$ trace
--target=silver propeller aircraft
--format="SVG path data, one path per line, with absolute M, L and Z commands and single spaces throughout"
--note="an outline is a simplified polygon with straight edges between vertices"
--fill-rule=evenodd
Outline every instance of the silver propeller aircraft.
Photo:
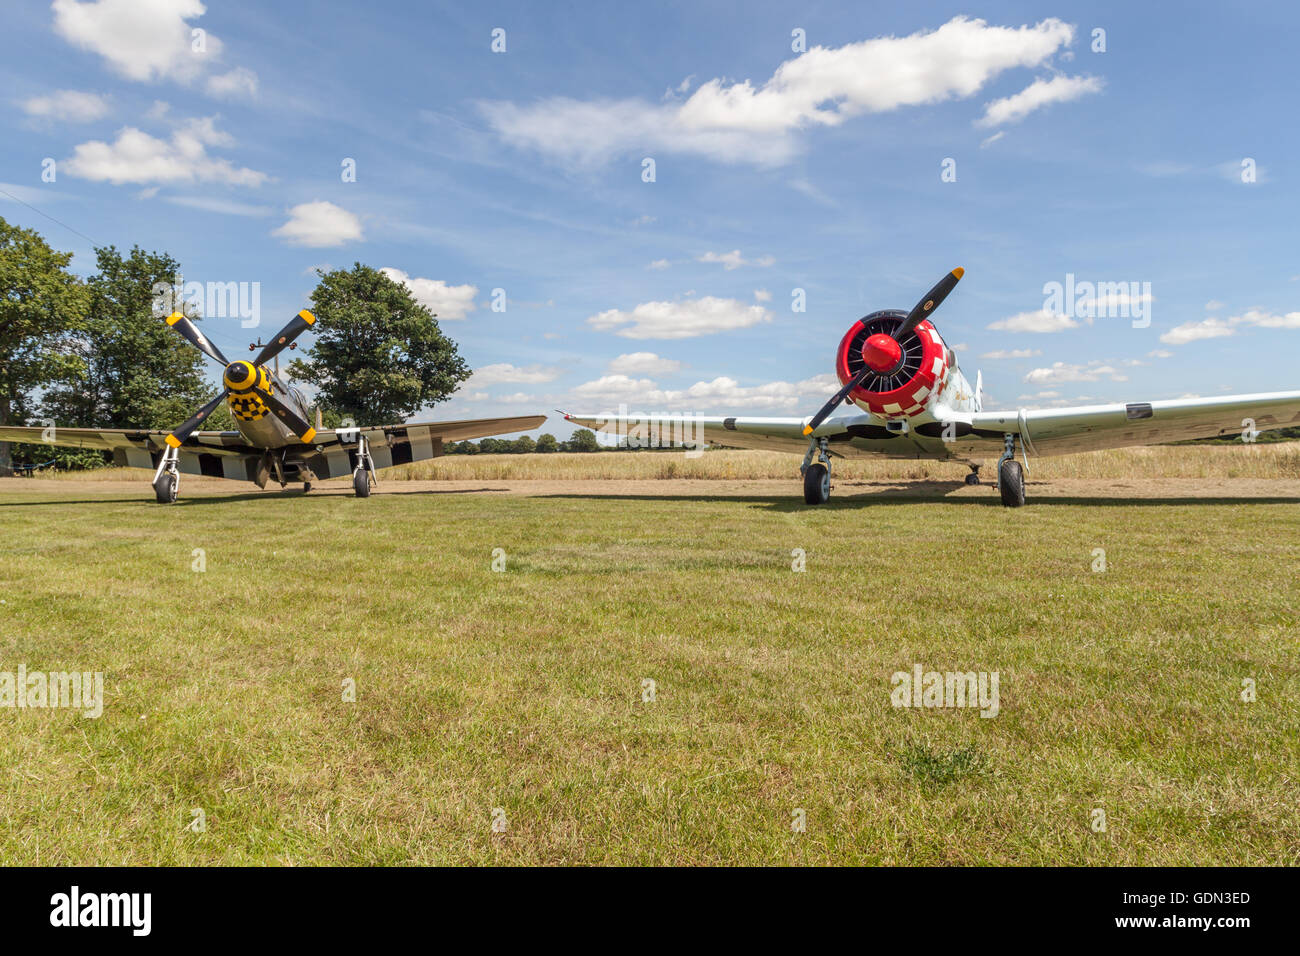
M 960 461 L 970 468 L 966 483 L 979 484 L 979 470 L 990 457 L 997 457 L 997 485 L 1003 505 L 1017 508 L 1025 503 L 1024 473 L 1033 457 L 1255 432 L 1300 424 L 1300 391 L 1042 409 L 984 410 L 980 374 L 972 386 L 929 318 L 965 274 L 959 267 L 943 277 L 909 312 L 882 309 L 858 320 L 843 337 L 836 356 L 836 373 L 843 387 L 811 418 L 596 415 L 565 415 L 566 421 L 626 436 L 633 430 L 678 436 L 696 433 L 705 441 L 726 446 L 801 452 L 805 502 L 816 506 L 829 500 L 832 457 L 884 457 Z M 830 418 L 842 401 L 857 407 L 859 414 Z M 1017 445 L 1026 467 L 1016 462 Z
M 272 475 L 282 487 L 300 480 L 309 491 L 313 480 L 352 474 L 355 495 L 368 498 L 378 469 L 442 456 L 444 442 L 529 430 L 545 422 L 545 415 L 504 418 L 321 429 L 308 422 L 308 406 L 302 395 L 265 366 L 317 321 L 310 311 L 302 310 L 250 361 L 230 362 L 183 313 L 175 312 L 165 320 L 196 348 L 224 366 L 222 391 L 173 432 L 130 429 L 0 427 L 0 441 L 30 442 L 110 451 L 116 465 L 154 469 L 153 485 L 158 503 L 171 503 L 177 500 L 180 473 L 250 481 L 263 489 Z M 237 431 L 199 431 L 200 424 L 226 400 L 236 421 Z

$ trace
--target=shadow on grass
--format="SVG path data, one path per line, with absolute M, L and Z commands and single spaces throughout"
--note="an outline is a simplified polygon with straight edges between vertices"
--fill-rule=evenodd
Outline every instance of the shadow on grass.
M 322 501 L 356 497 L 351 490 L 323 491 L 317 489 L 307 494 L 299 490 L 286 489 L 281 491 L 253 492 L 230 494 L 202 494 L 190 497 L 180 496 L 175 503 L 165 507 L 182 508 L 202 505 L 249 501 L 264 501 L 280 503 L 287 499 Z M 161 507 L 154 499 L 151 490 L 139 497 L 103 497 L 92 499 L 76 499 L 54 496 L 45 500 L 10 502 L 0 501 L 0 509 L 24 507 L 47 507 L 69 505 L 121 505 L 134 504 Z M 372 492 L 374 497 L 405 495 L 462 495 L 486 493 L 503 493 L 505 489 L 491 488 L 471 489 L 418 489 L 391 491 L 387 490 Z

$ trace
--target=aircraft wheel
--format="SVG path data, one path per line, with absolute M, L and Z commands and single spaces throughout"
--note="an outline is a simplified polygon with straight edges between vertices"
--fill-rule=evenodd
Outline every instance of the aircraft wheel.
M 365 498 L 369 497 L 371 492 L 369 474 L 365 468 L 358 468 L 353 475 L 353 483 L 356 496 L 360 498 Z
M 163 473 L 153 484 L 156 495 L 157 503 L 174 503 L 178 497 L 179 475 Z
M 312 485 L 313 484 L 310 481 L 304 482 L 304 487 L 303 489 L 304 493 L 310 492 Z
M 965 484 L 972 486 L 980 484 L 980 479 L 978 473 L 972 472 L 965 476 Z
M 1020 463 L 1013 460 L 1008 460 L 1001 463 L 999 470 L 999 487 L 1002 503 L 1007 507 L 1019 507 L 1025 504 L 1025 490 L 1023 472 Z
M 830 498 L 830 472 L 824 463 L 812 463 L 804 473 L 804 487 L 805 503 L 812 505 L 823 504 Z

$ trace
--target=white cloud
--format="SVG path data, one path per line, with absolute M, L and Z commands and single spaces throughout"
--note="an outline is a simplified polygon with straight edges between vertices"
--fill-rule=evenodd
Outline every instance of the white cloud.
M 1095 361 L 1085 364 L 1072 364 L 1061 362 L 1053 363 L 1050 367 L 1033 369 L 1024 378 L 1025 382 L 1033 384 L 1055 384 L 1069 382 L 1095 382 L 1106 378 L 1116 382 L 1127 381 L 1127 378 L 1111 365 Z
M 1148 357 L 1163 359 L 1172 357 L 1173 353 L 1167 350 L 1161 349 L 1157 349 L 1148 353 Z
M 1240 316 L 1234 316 L 1230 320 L 1234 325 L 1243 324 L 1269 328 L 1292 329 L 1300 328 L 1300 311 L 1280 315 L 1269 313 L 1259 310 L 1251 310 Z
M 625 338 L 644 339 L 650 338 L 669 339 L 687 338 L 744 328 L 773 320 L 772 312 L 758 305 L 747 305 L 735 299 L 723 299 L 709 296 L 699 299 L 687 299 L 675 302 L 657 301 L 639 304 L 629 312 L 617 309 L 606 310 L 587 319 L 588 324 L 599 331 L 612 331 Z
M 1100 92 L 1104 84 L 1100 78 L 1088 76 L 1062 76 L 1046 79 L 1039 79 L 1018 93 L 988 103 L 984 114 L 975 124 L 981 127 L 990 127 L 1019 122 L 1032 112 L 1053 103 L 1072 101 L 1090 93 Z
M 754 291 L 754 297 L 757 302 L 767 302 L 772 300 L 772 293 L 765 289 L 759 289 Z
M 418 302 L 428 308 L 440 319 L 457 320 L 463 319 L 477 308 L 474 301 L 479 289 L 471 284 L 455 286 L 449 285 L 443 280 L 410 277 L 403 271 L 388 266 L 379 270 L 392 280 L 406 286 Z
M 72 158 L 63 161 L 63 168 L 69 175 L 94 181 L 107 181 L 114 184 L 135 183 L 220 182 L 228 185 L 259 186 L 270 178 L 265 173 L 242 167 L 235 167 L 230 161 L 208 155 L 206 148 L 230 146 L 234 141 L 229 135 L 216 129 L 214 117 L 185 120 L 173 132 L 169 140 L 164 141 L 133 127 L 123 127 L 112 144 L 94 140 L 76 145 Z
M 51 94 L 33 97 L 24 101 L 20 105 L 27 114 L 34 117 L 59 120 L 70 122 L 88 122 L 103 118 L 110 112 L 107 98 L 96 93 L 67 90 L 59 90 Z
M 462 388 L 481 388 L 500 383 L 539 384 L 553 381 L 561 374 L 562 370 L 554 367 L 549 367 L 538 364 L 520 367 L 507 363 L 498 363 L 485 366 L 475 370 Z
M 669 269 L 671 265 L 669 260 L 665 259 L 658 259 L 651 262 L 647 267 L 648 269 L 657 271 Z
M 591 165 L 634 150 L 693 153 L 722 161 L 777 165 L 787 162 L 807 145 L 802 131 L 819 126 L 837 126 L 853 116 L 971 97 L 995 77 L 1009 69 L 1041 66 L 1073 41 L 1074 27 L 1054 18 L 1016 28 L 987 25 L 985 20 L 956 17 L 933 31 L 870 39 L 835 48 L 817 47 L 784 62 L 761 84 L 710 79 L 683 101 L 656 103 L 641 99 L 580 100 L 556 96 L 524 105 L 501 100 L 479 104 L 488 122 L 502 139 L 516 147 L 533 149 L 556 160 L 577 165 Z
M 696 261 L 703 263 L 711 263 L 722 264 L 727 272 L 743 266 L 769 267 L 774 264 L 775 260 L 770 254 L 751 260 L 744 258 L 739 249 L 728 252 L 719 254 L 711 251 L 707 252 L 700 256 L 696 257 Z
M 1024 359 L 1038 356 L 1042 354 L 1041 350 L 1033 349 L 1017 349 L 1013 350 L 997 350 L 981 354 L 980 359 L 999 360 Z
M 1067 316 L 1044 309 L 1032 312 L 1024 312 L 989 324 L 987 328 L 994 330 L 1017 332 L 1050 333 L 1058 332 L 1077 327 L 1079 323 Z
M 289 219 L 271 233 L 284 239 L 291 245 L 311 247 L 324 247 L 337 246 L 349 241 L 359 240 L 363 238 L 361 223 L 357 216 L 328 201 L 314 201 L 293 206 L 289 211 Z
M 635 352 L 620 355 L 610 362 L 608 368 L 609 373 L 631 375 L 650 375 L 674 372 L 682 368 L 682 362 L 663 358 L 652 352 Z
M 1219 318 L 1210 317 L 1198 322 L 1188 322 L 1175 327 L 1159 336 L 1159 340 L 1164 343 L 1174 345 L 1179 345 L 1204 339 L 1234 336 L 1235 331 L 1229 323 Z
M 659 388 L 653 380 L 646 378 L 637 379 L 625 374 L 611 374 L 575 387 L 571 395 L 578 401 L 606 408 L 621 404 L 640 409 L 673 409 L 699 411 L 763 408 L 776 408 L 796 411 L 813 407 L 838 388 L 840 384 L 833 374 L 824 374 L 796 383 L 780 381 L 754 386 L 742 386 L 734 379 L 723 377 L 697 382 L 686 389 L 668 390 Z
M 209 95 L 220 98 L 254 98 L 258 90 L 258 78 L 256 73 L 244 67 L 238 67 L 226 73 L 208 77 L 205 87 Z
M 987 148 L 1005 136 L 1005 130 L 1000 130 L 980 141 L 980 148 L 982 149 Z
M 53 0 L 54 31 L 72 45 L 100 54 L 119 73 L 138 81 L 168 78 L 188 82 L 200 72 L 208 57 L 215 58 L 221 51 L 221 40 L 210 34 L 205 35 L 205 52 L 195 52 L 192 47 L 192 25 L 186 21 L 203 15 L 205 7 L 201 0 L 93 0 L 89 2 L 74 0 Z
M 1224 303 L 1218 300 L 1212 299 L 1205 303 L 1204 308 L 1207 311 L 1216 311 L 1220 309 L 1224 306 Z

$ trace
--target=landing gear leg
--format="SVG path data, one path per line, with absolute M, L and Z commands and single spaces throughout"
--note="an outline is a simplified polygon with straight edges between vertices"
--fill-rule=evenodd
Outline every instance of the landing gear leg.
M 374 466 L 365 437 L 358 433 L 357 465 L 353 475 L 354 490 L 358 498 L 366 498 L 370 496 L 372 484 L 378 484 L 374 474 Z
M 970 465 L 970 473 L 965 478 L 965 484 L 973 486 L 980 484 L 979 472 L 981 465 Z
M 998 488 L 1002 502 L 1007 507 L 1019 507 L 1025 504 L 1025 491 L 1023 471 L 1020 464 L 1015 459 L 1015 433 L 1007 433 L 1005 437 L 1005 450 L 998 462 Z
M 827 449 L 827 438 L 810 438 L 809 447 L 800 470 L 803 477 L 805 502 L 812 505 L 825 503 L 830 498 L 831 482 L 831 461 Z M 814 452 L 819 460 L 813 462 Z
M 167 444 L 155 474 L 153 485 L 158 503 L 173 503 L 177 500 L 179 484 L 179 448 Z

